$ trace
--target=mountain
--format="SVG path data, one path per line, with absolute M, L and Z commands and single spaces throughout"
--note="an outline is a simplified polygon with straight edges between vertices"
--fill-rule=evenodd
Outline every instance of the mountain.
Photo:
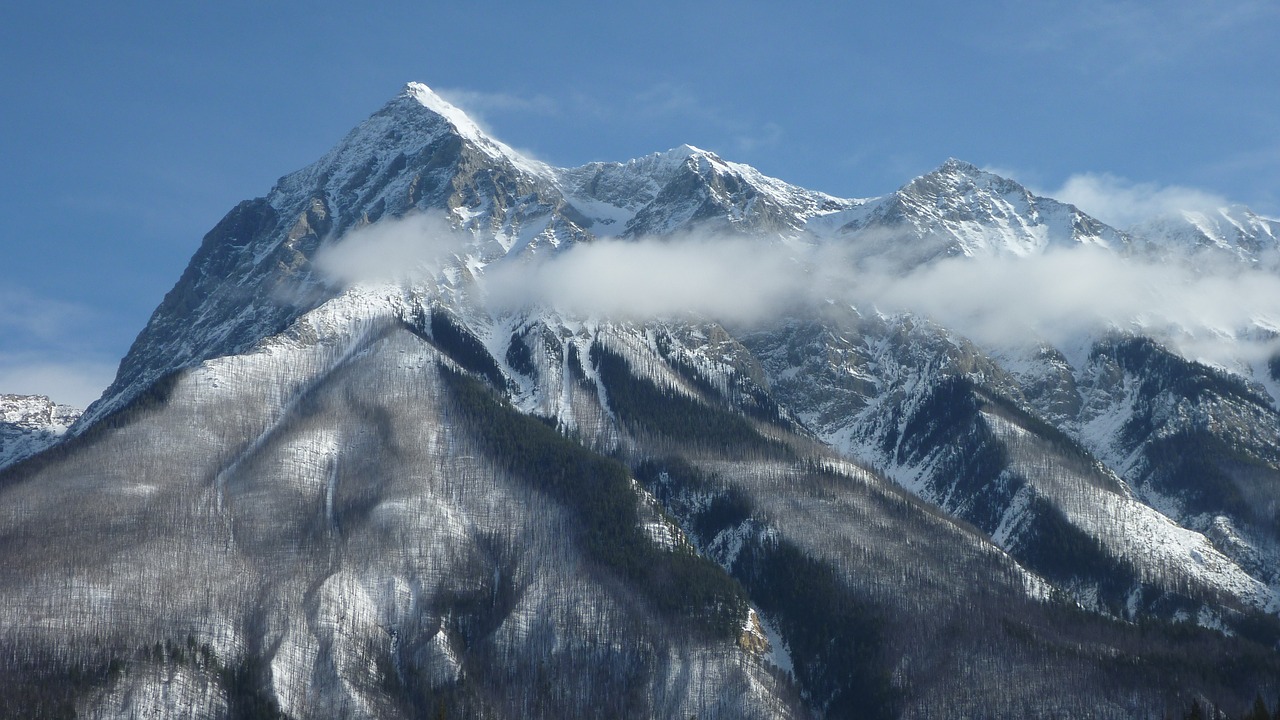
M 1237 205 L 1209 211 L 1187 211 L 1150 221 L 1130 230 L 1131 234 L 1144 240 L 1152 246 L 1165 251 L 1190 251 L 1224 261 L 1235 261 L 1255 265 L 1261 263 L 1272 268 L 1276 267 L 1277 244 L 1280 233 L 1280 221 L 1259 216 L 1247 207 Z
M 625 162 L 560 169 L 521 157 L 423 85 L 411 84 L 316 163 L 279 180 L 266 196 L 239 204 L 211 231 L 123 360 L 116 380 L 59 444 L 0 471 L 1 716 L 373 717 L 1143 717 L 1179 714 L 1194 700 L 1238 712 L 1280 678 L 1279 416 L 1266 361 L 1233 372 L 1200 363 L 1131 328 L 1104 327 L 1060 347 L 1034 334 L 996 348 L 929 317 L 821 293 L 751 321 L 702 313 L 620 318 L 547 305 L 491 303 L 493 287 L 607 243 L 682 249 L 730 237 L 737 253 L 793 257 L 798 270 L 850 278 L 912 279 L 944 262 L 1021 261 L 1079 247 L 1128 259 L 1166 241 L 1119 231 L 1009 180 L 954 159 L 882 198 L 842 199 L 797 187 L 690 146 Z M 358 272 L 381 247 L 396 272 Z
M 858 254 L 901 271 L 941 258 L 959 256 L 1029 256 L 1052 248 L 1090 245 L 1122 252 L 1130 242 L 1126 236 L 1067 204 L 1037 196 L 1015 182 L 956 159 L 949 159 L 934 171 L 917 178 L 890 195 L 861 202 L 847 210 L 822 217 L 815 224 L 858 246 Z
M 763 175 L 750 166 L 724 161 L 715 154 L 688 145 L 625 163 L 597 163 L 557 172 L 562 185 L 568 189 L 572 203 L 593 218 L 589 227 L 597 238 L 618 234 L 627 237 L 667 235 L 696 226 L 703 231 L 731 231 L 754 234 L 792 234 L 804 229 L 807 220 L 855 205 L 856 201 L 844 200 L 793 186 Z
M 55 444 L 79 417 L 82 411 L 73 407 L 56 403 L 45 396 L 15 395 L 0 395 L 0 468 L 18 462 Z

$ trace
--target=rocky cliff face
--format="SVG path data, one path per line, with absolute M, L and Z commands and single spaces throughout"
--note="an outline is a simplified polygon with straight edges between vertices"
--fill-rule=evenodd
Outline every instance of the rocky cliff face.
M 925 317 L 830 299 L 748 322 L 704 315 L 625 319 L 538 305 L 491 304 L 485 282 L 603 240 L 676 243 L 730 235 L 761 251 L 838 249 L 850 272 L 906 273 L 949 258 L 1025 258 L 1076 246 L 1129 257 L 1153 245 L 968 164 L 952 161 L 885 197 L 852 201 L 805 190 L 689 146 L 635 160 L 560 170 L 520 157 L 422 85 L 412 84 L 314 165 L 281 179 L 266 197 L 241 203 L 212 231 L 129 352 L 114 383 L 61 444 L 0 474 L 0 610 L 9 706 L 101 716 L 410 717 L 439 712 L 468 717 L 930 717 L 1047 715 L 1133 717 L 1177 711 L 1191 695 L 1248 702 L 1280 666 L 1275 508 L 1280 421 L 1267 374 L 1231 374 L 1184 358 L 1149 337 L 1105 329 L 1061 348 L 1037 337 L 993 348 Z M 429 244 L 422 216 L 441 218 L 450 242 L 428 262 L 411 252 L 396 277 L 335 279 L 320 257 L 378 228 L 417 228 L 407 242 Z

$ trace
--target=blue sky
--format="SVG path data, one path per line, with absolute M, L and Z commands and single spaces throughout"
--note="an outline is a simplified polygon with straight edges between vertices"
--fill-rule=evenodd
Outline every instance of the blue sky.
M 543 3 L 326 2 L 104 3 L 19 0 L 0 21 L 0 327 L 0 392 L 37 392 L 82 405 L 94 398 L 207 231 L 239 200 L 265 194 L 277 178 L 311 162 L 413 79 L 425 82 L 466 109 L 501 140 L 554 165 L 626 159 L 689 142 L 799 185 L 843 196 L 882 195 L 953 156 L 1008 174 L 1041 192 L 1091 199 L 1084 209 L 1121 224 L 1184 198 L 1240 202 L 1272 217 L 1280 213 L 1280 5 L 1270 0 L 1135 2 L 1017 2 L 850 4 L 753 2 Z

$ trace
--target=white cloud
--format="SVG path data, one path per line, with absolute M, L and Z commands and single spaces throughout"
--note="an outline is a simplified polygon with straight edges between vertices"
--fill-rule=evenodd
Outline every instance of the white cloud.
M 1072 344 L 1085 334 L 1113 328 L 1145 333 L 1185 350 L 1189 356 L 1227 364 L 1234 358 L 1257 360 L 1275 351 L 1275 340 L 1257 335 L 1255 328 L 1280 328 L 1280 279 L 1270 273 L 1224 263 L 1219 266 L 1142 262 L 1084 246 L 1031 257 L 954 258 L 933 263 L 900 279 L 864 278 L 856 298 L 889 312 L 915 312 L 984 344 L 1003 346 L 1040 338 L 1061 347 Z
M 1107 173 L 1084 173 L 1070 176 L 1059 189 L 1038 193 L 1075 205 L 1086 213 L 1114 227 L 1126 229 L 1155 218 L 1173 215 L 1181 211 L 1209 211 L 1232 204 L 1224 197 L 1207 191 L 1180 186 L 1162 186 L 1152 183 L 1133 182 Z
M 553 307 L 573 315 L 639 319 L 679 316 L 690 312 L 744 323 L 777 311 L 781 304 L 804 296 L 803 252 L 794 252 L 760 239 L 686 235 L 674 238 L 634 240 L 604 240 L 574 245 L 560 252 L 512 258 L 488 264 L 483 274 L 483 288 L 490 303 L 497 309 L 509 310 L 532 305 Z M 437 213 L 417 213 L 360 227 L 321 247 L 313 261 L 314 268 L 332 285 L 429 282 L 465 252 L 474 252 L 475 235 L 452 227 L 446 217 Z
M 634 241 L 606 240 L 577 245 L 557 255 L 527 263 L 505 263 L 486 273 L 485 286 L 492 302 L 500 308 L 528 305 L 552 306 L 571 315 L 634 319 L 667 318 L 693 313 L 736 322 L 750 322 L 775 313 L 801 295 L 801 270 L 784 250 L 759 239 L 685 237 Z
M 696 316 L 738 324 L 753 324 L 774 319 L 797 308 L 835 302 L 888 313 L 914 313 L 983 344 L 998 347 L 1043 340 L 1062 347 L 1078 342 L 1083 336 L 1115 328 L 1148 334 L 1185 351 L 1190 357 L 1228 364 L 1235 359 L 1255 360 L 1269 356 L 1277 344 L 1268 329 L 1280 329 L 1280 277 L 1234 263 L 1146 262 L 1085 246 L 1028 257 L 958 257 L 934 261 L 908 272 L 889 270 L 880 259 L 858 256 L 862 243 L 787 245 L 765 238 L 686 235 L 674 238 L 594 241 L 548 254 L 517 256 L 487 265 L 480 278 L 482 291 L 495 310 L 506 311 L 532 306 L 553 307 L 571 316 L 639 320 Z M 442 216 L 417 215 L 365 227 L 322 249 L 315 264 L 336 283 L 413 281 L 435 276 L 472 237 L 451 228 Z
M 314 267 L 332 284 L 342 286 L 360 283 L 404 282 L 438 271 L 451 255 L 461 249 L 471 236 L 453 228 L 442 215 L 431 213 L 416 213 L 400 218 L 388 219 L 355 229 L 336 241 L 327 243 L 318 250 L 313 260 Z
M 886 271 L 855 256 L 848 246 L 784 246 L 760 238 L 685 238 L 664 240 L 612 241 L 579 246 L 530 266 L 514 264 L 484 279 L 505 307 L 520 303 L 555 306 L 571 314 L 638 319 L 679 316 L 690 312 L 732 323 L 756 323 L 773 319 L 801 305 L 817 306 L 833 301 L 888 313 L 914 313 L 988 346 L 1002 347 L 1043 340 L 1065 348 L 1087 335 L 1117 329 L 1148 334 L 1184 351 L 1190 357 L 1219 363 L 1266 358 L 1278 344 L 1263 328 L 1280 329 L 1280 277 L 1224 261 L 1220 265 L 1142 262 L 1086 246 L 1029 257 L 958 257 L 932 262 L 906 274 Z

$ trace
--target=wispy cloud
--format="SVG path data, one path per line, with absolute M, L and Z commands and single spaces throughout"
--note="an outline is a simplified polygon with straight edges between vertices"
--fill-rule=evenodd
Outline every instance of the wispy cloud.
M 0 353 L 0 392 L 11 394 L 44 395 L 59 403 L 70 405 L 83 409 L 99 397 L 114 377 L 117 364 L 103 360 L 86 360 L 27 353 L 15 354 Z
M 1074 205 L 1085 212 L 1114 227 L 1126 229 L 1152 219 L 1175 215 L 1181 211 L 1206 212 L 1232 204 L 1230 200 L 1218 194 L 1189 187 L 1130 181 L 1108 173 L 1083 173 L 1071 176 L 1058 189 L 1036 192 Z
M 781 126 L 773 122 L 768 122 L 758 127 L 739 134 L 735 137 L 735 145 L 739 152 L 750 153 L 758 149 L 775 146 L 783 139 L 784 132 Z
M 524 95 L 515 93 L 479 91 L 456 88 L 435 88 L 435 93 L 460 110 L 490 139 L 501 140 L 501 134 L 494 131 L 491 122 L 492 116 L 513 115 L 535 115 L 556 116 L 561 114 L 558 102 L 546 95 Z M 539 160 L 538 153 L 525 147 L 512 147 L 528 160 Z
M 636 241 L 608 240 L 576 245 L 561 253 L 530 263 L 506 263 L 487 273 L 483 281 L 492 302 L 501 309 L 529 306 L 550 306 L 575 316 L 596 316 L 623 319 L 669 318 L 694 313 L 734 322 L 754 322 L 781 311 L 803 293 L 802 272 L 786 249 L 754 239 L 688 236 Z
M 517 113 L 555 116 L 561 113 L 561 102 L 545 94 L 537 94 L 529 95 L 511 92 L 495 92 L 481 91 L 458 88 L 444 88 L 435 90 L 441 97 L 475 117 L 484 117 L 490 113 Z
M 0 393 L 47 395 L 58 402 L 84 407 L 99 396 L 114 376 L 117 362 L 95 345 L 97 330 L 106 322 L 100 312 L 83 305 L 45 297 L 24 288 L 0 289 Z
M 1060 56 L 1063 60 L 1090 70 L 1095 77 L 1116 78 L 1157 69 L 1164 69 L 1191 61 L 1203 62 L 1205 48 L 1211 48 L 1216 55 L 1245 53 L 1249 38 L 1258 42 L 1270 42 L 1270 35 L 1263 29 L 1273 27 L 1280 18 L 1280 6 L 1268 0 L 1226 0 L 1210 3 L 1197 0 L 1173 0 L 1169 2 L 1151 3 L 1138 0 L 1085 0 L 1071 3 L 1058 2 L 1034 6 L 1014 4 L 1009 7 L 1012 13 L 1030 13 L 1036 24 L 1033 31 L 1001 36 L 1002 43 L 1011 41 L 1026 50 Z
M 726 111 L 696 94 L 693 90 L 681 84 L 665 82 L 650 87 L 632 96 L 625 111 L 629 114 L 646 117 L 682 119 L 713 128 L 716 134 L 723 138 L 726 147 L 712 148 L 720 151 L 733 150 L 740 153 L 749 154 L 758 149 L 777 145 L 784 135 L 784 128 L 775 121 L 756 123 Z
M 1183 349 L 1190 355 L 1226 364 L 1234 357 L 1256 359 L 1273 353 L 1276 345 L 1265 330 L 1280 329 L 1280 277 L 1224 261 L 1217 265 L 1164 262 L 1146 262 L 1083 246 L 1030 257 L 954 258 L 930 264 L 900 278 L 864 278 L 855 294 L 887 312 L 913 312 L 988 345 L 1014 345 L 1035 337 L 1061 346 L 1075 342 L 1084 334 L 1114 329 L 1146 333 Z
M 444 216 L 434 213 L 416 213 L 400 218 L 393 218 L 355 229 L 340 238 L 321 247 L 313 259 L 314 267 L 334 286 L 347 286 L 357 283 L 405 282 L 430 276 L 441 269 L 453 253 L 460 251 L 470 236 L 453 228 Z
M 686 86 L 677 83 L 663 82 L 640 91 L 633 96 L 632 101 L 636 108 L 650 115 L 695 115 L 703 118 L 707 112 L 705 104 Z
M 585 243 L 543 256 L 510 258 L 489 265 L 480 278 L 481 287 L 496 312 L 549 306 L 573 316 L 639 320 L 696 316 L 744 325 L 767 322 L 796 309 L 821 307 L 834 302 L 889 314 L 913 313 L 989 346 L 1006 346 L 1041 340 L 1063 346 L 1091 333 L 1120 329 L 1150 334 L 1184 350 L 1190 356 L 1226 364 L 1235 359 L 1258 360 L 1275 351 L 1275 332 L 1280 330 L 1280 277 L 1224 260 L 1220 264 L 1143 261 L 1084 246 L 1031 257 L 960 257 L 934 261 L 910 271 L 890 271 L 862 256 L 859 242 L 792 244 L 766 239 L 688 234 L 680 237 Z M 366 228 L 349 236 L 331 250 L 347 245 L 342 262 L 334 255 L 318 265 L 343 282 L 404 278 L 404 268 L 439 269 L 458 249 L 460 235 L 439 217 L 397 221 L 387 229 Z M 387 250 L 381 262 L 361 265 L 355 259 L 378 254 Z
M 562 95 L 483 91 L 460 88 L 438 88 L 438 94 L 465 112 L 490 136 L 490 125 L 494 117 L 516 115 L 571 118 L 577 121 L 587 117 L 599 122 L 630 122 L 679 121 L 680 125 L 710 128 L 715 142 L 709 144 L 706 139 L 682 138 L 672 139 L 672 145 L 696 140 L 717 151 L 747 154 L 779 144 L 784 135 L 784 128 L 775 121 L 753 122 L 737 116 L 710 102 L 684 83 L 663 81 L 623 96 L 607 97 L 588 94 L 576 89 L 568 90 Z
M 1280 218 L 1280 142 L 1269 145 L 1235 153 L 1209 166 L 1206 172 L 1227 182 L 1243 177 L 1250 178 L 1250 196 L 1244 199 L 1255 211 L 1276 218 Z
M 85 306 L 40 296 L 22 288 L 0 289 L 0 334 L 6 344 L 19 345 L 33 342 L 48 343 L 69 335 L 75 327 L 84 325 L 93 319 L 94 313 Z

